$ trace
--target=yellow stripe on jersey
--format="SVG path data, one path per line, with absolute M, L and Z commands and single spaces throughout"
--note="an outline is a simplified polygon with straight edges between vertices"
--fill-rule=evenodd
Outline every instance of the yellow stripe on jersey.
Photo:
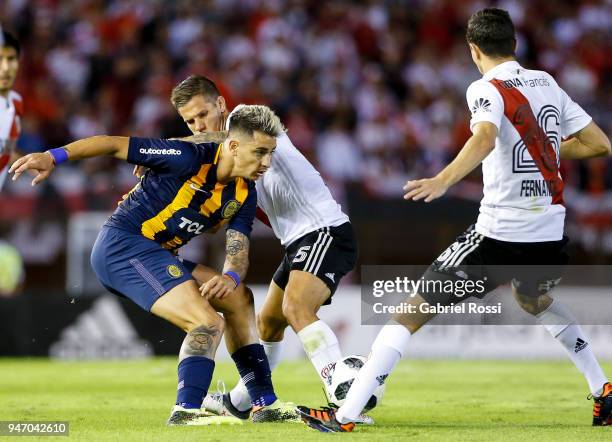
M 220 208 L 221 202 L 222 192 L 225 186 L 221 184 L 216 183 L 215 187 L 212 192 L 212 194 L 200 207 L 200 213 L 205 216 L 209 217 L 211 213 L 213 213 Z M 223 145 L 219 143 L 213 162 L 216 165 L 218 161 Z
M 205 201 L 200 207 L 200 213 L 208 218 L 212 212 L 213 213 L 221 207 L 222 192 L 225 187 L 224 184 L 217 183 L 214 188 L 212 192 L 212 196 Z
M 236 200 L 240 202 L 241 206 L 243 204 L 246 199 L 248 195 L 248 184 L 243 178 L 239 177 L 237 178 L 236 179 Z
M 200 169 L 197 174 L 193 176 L 182 185 L 172 202 L 168 205 L 154 217 L 146 221 L 142 224 L 141 231 L 144 237 L 154 240 L 156 234 L 166 229 L 165 222 L 172 217 L 175 212 L 181 209 L 188 207 L 196 192 L 191 186 L 195 184 L 201 187 L 206 178 L 207 174 L 212 164 L 205 164 Z

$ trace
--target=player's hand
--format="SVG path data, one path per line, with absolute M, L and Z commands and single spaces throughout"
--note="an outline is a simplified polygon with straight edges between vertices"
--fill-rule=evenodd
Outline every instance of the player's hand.
M 208 299 L 221 299 L 231 294 L 236 288 L 236 284 L 234 280 L 230 277 L 226 275 L 216 275 L 200 287 L 200 291 L 202 296 Z
M 140 165 L 135 165 L 133 171 L 133 175 L 137 177 L 138 178 L 140 178 L 147 172 L 148 168 L 144 166 Z
M 32 171 L 35 176 L 31 184 L 34 186 L 48 177 L 55 166 L 53 158 L 51 154 L 47 152 L 41 153 L 33 153 L 17 159 L 11 166 L 8 173 L 14 173 L 12 180 L 16 180 L 24 171 Z
M 440 177 L 430 178 L 417 180 L 407 181 L 406 185 L 402 188 L 406 192 L 403 199 L 417 201 L 422 199 L 426 202 L 430 202 L 440 197 L 446 193 L 448 186 Z

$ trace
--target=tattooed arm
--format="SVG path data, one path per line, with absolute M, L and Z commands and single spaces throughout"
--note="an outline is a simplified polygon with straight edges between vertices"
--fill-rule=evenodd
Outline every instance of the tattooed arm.
M 94 136 L 87 138 L 75 141 L 62 147 L 64 151 L 64 161 L 69 160 L 76 160 L 105 155 L 111 155 L 122 160 L 126 160 L 128 155 L 129 141 L 129 137 L 107 136 Z M 9 173 L 14 173 L 13 180 L 16 180 L 24 171 L 31 170 L 35 175 L 31 185 L 35 185 L 48 178 L 55 167 L 55 158 L 50 151 L 29 154 L 16 160 L 9 169 Z
M 226 234 L 226 257 L 223 270 L 223 275 L 216 275 L 200 287 L 201 294 L 209 299 L 214 298 L 222 298 L 232 293 L 236 287 L 236 281 L 225 272 L 234 272 L 239 275 L 241 281 L 245 277 L 248 269 L 249 261 L 249 238 L 241 232 L 230 228 Z
M 241 280 L 245 278 L 246 276 L 249 264 L 249 248 L 250 242 L 248 237 L 242 233 L 236 230 L 229 228 L 226 233 L 226 257 L 223 272 L 233 271 L 240 276 Z

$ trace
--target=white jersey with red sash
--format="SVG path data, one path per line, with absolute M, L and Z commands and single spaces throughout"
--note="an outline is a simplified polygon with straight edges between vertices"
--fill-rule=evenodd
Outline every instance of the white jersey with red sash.
M 498 130 L 495 147 L 483 162 L 484 194 L 476 227 L 477 232 L 487 237 L 510 242 L 540 242 L 561 240 L 563 236 L 565 212 L 563 204 L 563 181 L 559 171 L 559 151 L 561 141 L 582 129 L 591 122 L 591 117 L 561 89 L 551 75 L 543 71 L 527 70 L 514 60 L 499 65 L 489 71 L 480 79 L 471 84 L 465 95 L 472 114 L 470 126 L 486 121 L 494 124 Z
M 17 93 L 9 90 L 8 97 L 0 96 L 0 191 L 5 181 L 9 166 L 10 155 L 14 148 L 21 131 L 20 120 L 23 113 L 23 105 L 21 96 Z

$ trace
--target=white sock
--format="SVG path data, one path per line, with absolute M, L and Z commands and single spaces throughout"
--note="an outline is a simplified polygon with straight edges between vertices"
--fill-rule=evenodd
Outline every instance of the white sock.
M 234 388 L 229 392 L 231 402 L 234 407 L 241 411 L 246 411 L 252 407 L 251 400 L 250 396 L 246 387 L 244 383 L 240 377 L 238 382 Z
M 371 353 L 364 367 L 360 370 L 349 391 L 345 403 L 337 411 L 336 418 L 340 423 L 354 422 L 359 415 L 376 389 L 387 377 L 401 358 L 410 338 L 411 334 L 403 325 L 389 323 L 382 328 L 373 344 Z
M 251 399 L 247 389 L 241 378 L 236 385 L 230 392 L 230 401 L 238 410 L 245 411 L 251 408 Z M 282 341 L 276 342 L 268 342 L 260 340 L 260 343 L 264 348 L 270 367 L 271 372 L 277 366 L 281 359 L 282 345 Z
M 579 325 L 575 323 L 575 319 L 571 312 L 567 309 L 557 300 L 553 300 L 551 304 L 547 309 L 536 316 L 539 322 L 549 331 L 551 335 L 561 343 L 567 352 L 570 358 L 577 368 L 585 377 L 589 385 L 589 389 L 594 396 L 600 396 L 603 386 L 608 380 L 600 366 L 584 333 Z
M 274 342 L 269 342 L 260 340 L 260 344 L 264 347 L 264 350 L 267 356 L 271 372 L 272 372 L 281 360 L 282 346 L 282 341 Z
M 304 350 L 310 359 L 323 383 L 327 388 L 328 382 L 329 372 L 335 362 L 339 360 L 342 356 L 338 340 L 331 328 L 322 320 L 318 320 L 310 324 L 296 334 L 302 343 Z

